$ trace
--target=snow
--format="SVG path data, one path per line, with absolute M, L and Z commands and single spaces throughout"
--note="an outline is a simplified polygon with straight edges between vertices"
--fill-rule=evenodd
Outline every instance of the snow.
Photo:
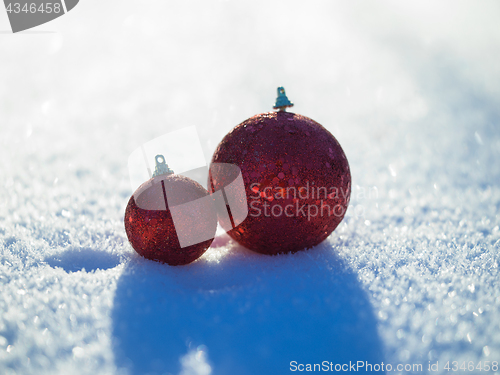
M 281 3 L 213 1 L 176 2 L 83 1 L 67 15 L 25 34 L 0 33 L 0 296 L 0 374 L 292 374 L 290 361 L 299 364 L 363 362 L 393 364 L 393 373 L 417 373 L 394 370 L 397 364 L 422 364 L 424 372 L 439 360 L 439 373 L 446 373 L 444 363 L 500 361 L 500 187 L 500 91 L 498 3 L 435 2 L 293 2 Z M 270 110 L 280 85 L 295 104 L 294 111 L 317 120 L 336 136 L 349 159 L 353 180 L 351 204 L 344 222 L 324 243 L 309 251 L 271 257 L 249 252 L 220 232 L 209 251 L 195 263 L 182 267 L 170 267 L 139 258 L 127 242 L 123 224 L 124 209 L 131 194 L 127 164 L 129 155 L 143 143 L 174 130 L 196 125 L 206 161 L 229 129 L 252 115 Z M 9 30 L 6 13 L 0 12 L 0 30 Z

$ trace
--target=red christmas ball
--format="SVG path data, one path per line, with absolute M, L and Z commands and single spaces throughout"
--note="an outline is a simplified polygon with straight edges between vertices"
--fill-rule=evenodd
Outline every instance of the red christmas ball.
M 243 177 L 248 208 L 248 216 L 241 224 L 233 228 L 229 227 L 228 234 L 239 243 L 247 248 L 263 254 L 272 254 L 292 252 L 315 246 L 327 238 L 343 219 L 349 203 L 351 188 L 351 177 L 347 159 L 340 145 L 331 133 L 318 123 L 307 117 L 282 111 L 261 114 L 250 118 L 238 125 L 225 136 L 218 146 L 212 158 L 212 163 L 229 163 L 237 165 L 240 169 Z M 224 175 L 223 169 L 211 168 L 211 192 L 216 191 L 229 184 L 232 177 Z M 221 222 L 222 226 L 226 229 L 228 225 Z
M 125 213 L 125 227 L 128 239 L 134 249 L 143 257 L 172 265 L 184 265 L 192 262 L 201 256 L 210 246 L 214 238 L 217 226 L 217 215 L 213 207 L 212 200 L 206 189 L 196 182 L 186 177 L 178 175 L 171 174 L 154 177 L 140 186 L 129 200 Z

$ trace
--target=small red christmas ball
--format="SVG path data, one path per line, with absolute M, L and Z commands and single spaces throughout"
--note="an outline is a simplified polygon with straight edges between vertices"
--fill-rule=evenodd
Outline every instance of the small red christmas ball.
M 192 262 L 200 257 L 210 246 L 215 236 L 217 225 L 217 216 L 208 192 L 198 183 L 186 177 L 179 175 L 171 174 L 156 176 L 140 186 L 129 200 L 125 213 L 125 228 L 129 241 L 138 254 L 148 259 L 154 260 L 171 265 L 184 265 Z
M 274 254 L 292 252 L 315 246 L 327 238 L 343 219 L 349 203 L 351 188 L 351 176 L 347 159 L 340 145 L 332 134 L 320 124 L 304 116 L 282 111 L 261 114 L 250 118 L 238 125 L 225 136 L 216 149 L 211 161 L 213 163 L 232 163 L 240 168 L 243 177 L 248 207 L 248 215 L 242 223 L 227 232 L 231 237 L 246 248 L 265 254 Z M 213 169 L 210 177 L 212 183 L 207 185 L 215 192 L 230 183 L 221 170 Z

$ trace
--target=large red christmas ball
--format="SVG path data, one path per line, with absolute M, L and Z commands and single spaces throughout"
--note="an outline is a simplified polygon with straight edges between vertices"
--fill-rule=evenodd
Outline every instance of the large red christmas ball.
M 208 192 L 198 183 L 186 177 L 179 175 L 160 175 L 151 179 L 140 186 L 130 199 L 125 212 L 125 227 L 128 239 L 134 249 L 145 258 L 173 265 L 184 265 L 192 262 L 201 256 L 210 246 L 214 238 L 217 226 L 217 215 Z
M 229 230 L 228 234 L 239 243 L 247 248 L 263 254 L 272 254 L 292 252 L 315 246 L 327 238 L 343 219 L 349 203 L 351 188 L 351 177 L 347 159 L 340 145 L 331 133 L 318 123 L 307 117 L 287 112 L 270 112 L 252 117 L 238 125 L 225 136 L 218 146 L 212 158 L 212 163 L 231 163 L 237 165 L 241 170 L 244 182 L 249 215 L 241 224 Z M 231 176 L 226 176 L 223 169 L 211 168 L 209 187 L 213 192 L 222 188 L 230 183 Z

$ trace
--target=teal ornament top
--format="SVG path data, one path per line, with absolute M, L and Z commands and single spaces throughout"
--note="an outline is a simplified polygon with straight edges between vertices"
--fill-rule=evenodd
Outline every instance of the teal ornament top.
M 288 107 L 292 107 L 294 104 L 290 102 L 286 95 L 284 87 L 278 87 L 277 90 L 277 96 L 275 104 L 273 108 L 273 109 L 277 109 L 279 111 L 286 111 L 287 106 Z
M 155 170 L 152 177 L 154 177 L 162 175 L 167 175 L 174 174 L 174 171 L 168 167 L 168 164 L 166 164 L 165 159 L 163 155 L 156 155 L 155 159 L 156 163 Z

